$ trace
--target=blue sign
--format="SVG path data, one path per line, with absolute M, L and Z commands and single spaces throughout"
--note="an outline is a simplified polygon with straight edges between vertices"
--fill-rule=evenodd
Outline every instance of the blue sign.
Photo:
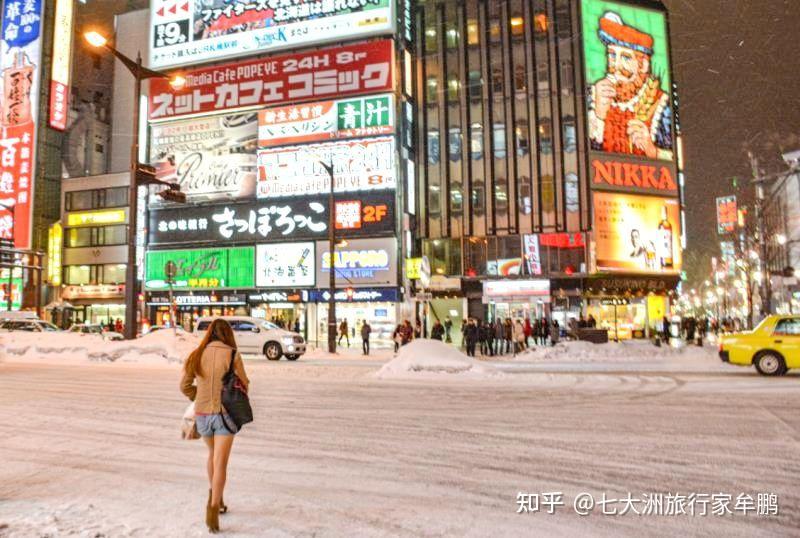
M 9 47 L 23 47 L 38 39 L 40 35 L 41 27 L 42 0 L 4 0 L 2 15 L 2 38 Z
M 335 302 L 397 302 L 399 299 L 399 293 L 397 288 L 358 288 L 353 290 L 352 298 L 348 298 L 346 290 L 337 290 L 335 294 Z M 330 294 L 328 290 L 318 290 L 308 290 L 309 302 L 327 302 L 330 298 Z

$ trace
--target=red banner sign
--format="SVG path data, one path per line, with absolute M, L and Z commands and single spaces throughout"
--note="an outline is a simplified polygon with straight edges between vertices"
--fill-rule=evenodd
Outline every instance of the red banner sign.
M 629 159 L 602 157 L 593 154 L 591 161 L 591 171 L 592 185 L 594 189 L 639 193 L 677 194 L 678 188 L 673 165 L 656 161 L 646 162 Z
M 253 106 L 276 105 L 316 99 L 387 91 L 393 88 L 393 49 L 391 40 L 380 40 L 360 44 L 260 59 L 192 70 L 182 74 L 188 82 L 180 91 L 173 90 L 166 79 L 151 79 L 149 114 L 151 120 Z

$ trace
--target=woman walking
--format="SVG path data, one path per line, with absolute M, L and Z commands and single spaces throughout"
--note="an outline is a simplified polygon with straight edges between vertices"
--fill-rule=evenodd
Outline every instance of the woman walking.
M 228 461 L 237 427 L 227 414 L 221 404 L 223 378 L 233 362 L 234 372 L 247 390 L 250 383 L 245 372 L 241 356 L 238 352 L 233 332 L 228 322 L 222 319 L 214 319 L 199 346 L 189 356 L 185 362 L 181 384 L 181 391 L 195 403 L 195 419 L 198 432 L 203 438 L 208 448 L 207 471 L 210 489 L 206 509 L 206 524 L 210 532 L 219 532 L 219 514 L 227 512 L 223 497 Z

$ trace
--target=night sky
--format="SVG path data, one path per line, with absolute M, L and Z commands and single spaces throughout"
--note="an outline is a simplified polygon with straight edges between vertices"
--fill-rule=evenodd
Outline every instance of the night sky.
M 708 271 L 707 259 L 718 252 L 715 218 L 715 197 L 732 193 L 731 178 L 735 176 L 745 180 L 752 176 L 746 152 L 749 147 L 760 159 L 765 170 L 781 170 L 780 152 L 800 148 L 800 0 L 662 0 L 669 10 L 675 78 L 678 84 L 681 124 L 684 136 L 684 151 L 686 178 L 686 203 L 688 238 L 686 268 L 691 277 Z M 746 186 L 746 194 L 752 197 L 752 187 Z M 690 267 L 702 263 L 703 268 Z

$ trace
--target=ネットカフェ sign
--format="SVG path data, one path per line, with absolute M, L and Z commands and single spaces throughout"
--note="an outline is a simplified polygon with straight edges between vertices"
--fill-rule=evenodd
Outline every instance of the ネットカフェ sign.
M 153 209 L 149 213 L 148 244 L 153 245 L 192 243 L 289 241 L 327 238 L 329 221 L 328 198 L 324 195 L 223 204 L 194 205 Z M 335 224 L 338 237 L 360 237 L 390 233 L 395 229 L 394 190 L 365 193 L 342 193 L 335 197 Z
M 186 80 L 186 85 L 179 90 L 172 89 L 167 79 L 155 78 L 150 80 L 149 117 L 151 121 L 192 114 L 210 113 L 247 107 L 251 108 L 292 103 L 301 101 L 391 91 L 393 87 L 393 40 L 379 40 L 338 47 L 188 70 L 182 73 Z

